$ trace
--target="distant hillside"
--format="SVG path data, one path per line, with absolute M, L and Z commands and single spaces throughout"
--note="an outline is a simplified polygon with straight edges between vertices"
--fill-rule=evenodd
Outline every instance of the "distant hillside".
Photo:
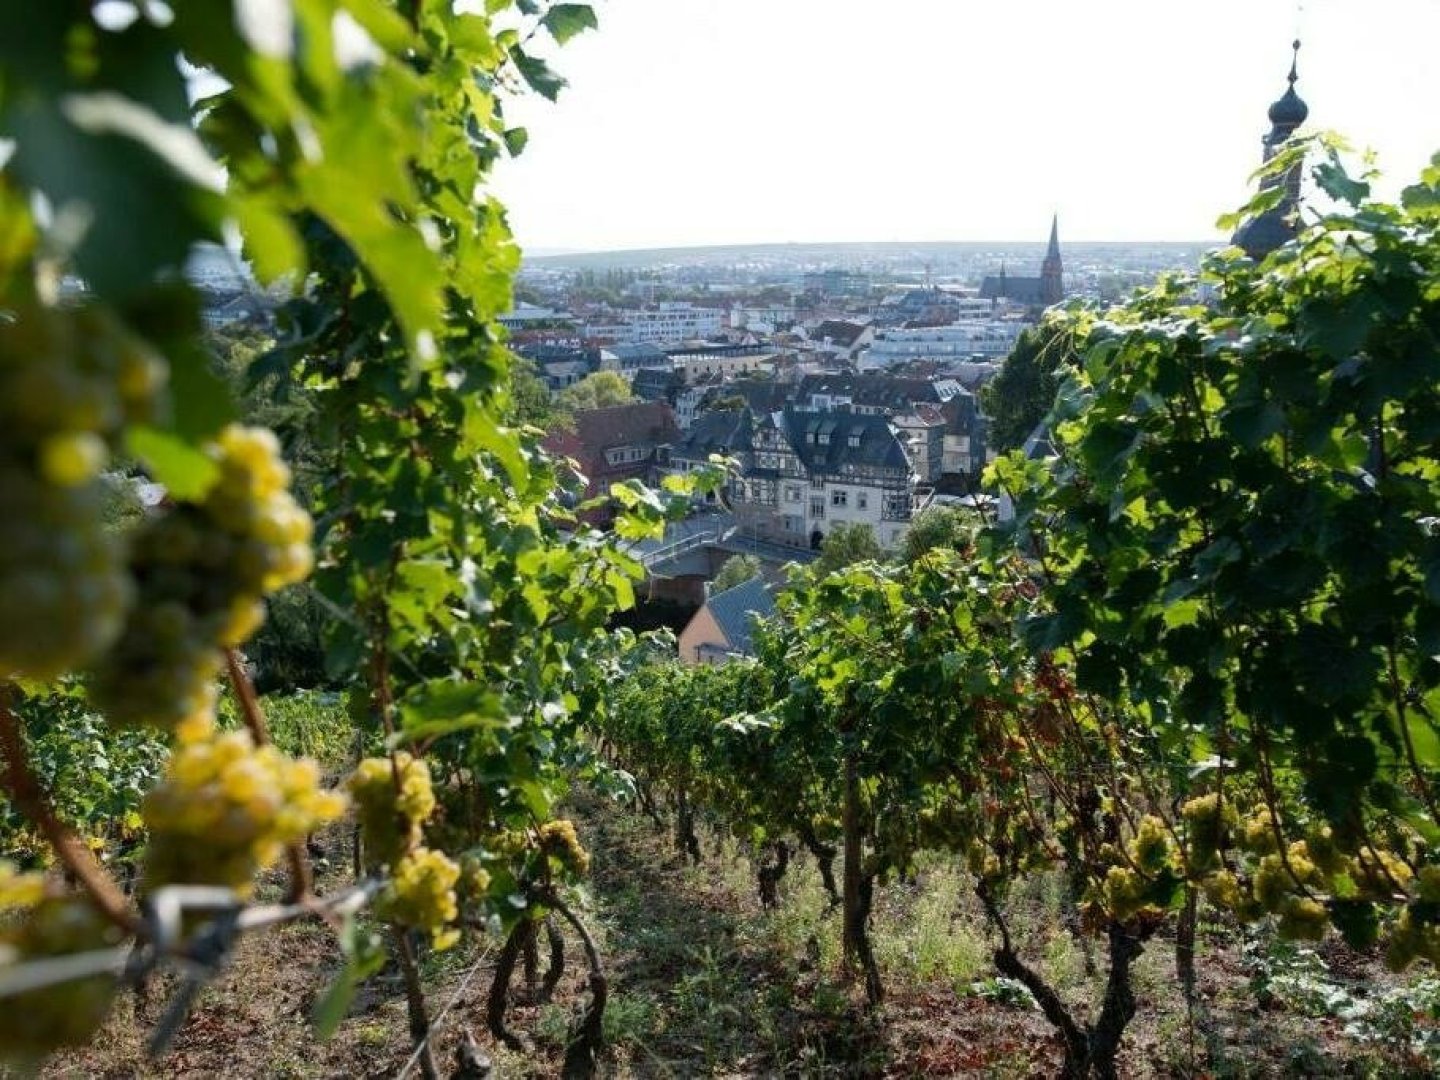
M 708 267 L 731 266 L 809 268 L 834 267 L 857 270 L 938 270 L 949 265 L 969 267 L 981 262 L 1004 262 L 1020 274 L 1043 257 L 1044 242 L 994 242 L 776 243 L 624 250 L 526 256 L 526 265 L 550 269 L 633 269 L 655 267 Z M 1077 266 L 1093 262 L 1117 265 L 1130 263 L 1178 265 L 1195 262 L 1206 250 L 1217 246 L 1213 241 L 1175 242 L 1068 242 L 1061 244 L 1067 265 Z

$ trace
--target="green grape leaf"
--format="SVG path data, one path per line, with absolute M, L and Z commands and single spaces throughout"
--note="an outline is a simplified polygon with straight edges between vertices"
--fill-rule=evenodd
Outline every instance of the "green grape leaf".
M 126 450 L 141 462 L 154 480 L 163 485 L 173 498 L 190 501 L 201 499 L 218 478 L 218 468 L 213 460 L 194 446 L 172 433 L 149 427 L 137 426 L 127 430 Z
M 317 1038 L 323 1041 L 332 1036 L 346 1016 L 359 986 L 366 979 L 384 969 L 387 954 L 379 935 L 360 926 L 353 916 L 346 916 L 339 937 L 345 962 L 323 994 L 319 996 L 312 1010 L 311 1021 Z
M 542 59 L 530 55 L 517 47 L 510 52 L 516 67 L 527 84 L 533 90 L 550 101 L 556 101 L 560 91 L 567 85 L 566 80 L 553 71 Z
M 541 20 L 559 44 L 563 45 L 577 35 L 588 29 L 598 29 L 598 21 L 594 11 L 589 4 L 559 3 L 551 6 Z
M 507 150 L 512 157 L 520 155 L 527 146 L 529 137 L 527 129 L 523 127 L 515 127 L 504 130 L 503 137 Z

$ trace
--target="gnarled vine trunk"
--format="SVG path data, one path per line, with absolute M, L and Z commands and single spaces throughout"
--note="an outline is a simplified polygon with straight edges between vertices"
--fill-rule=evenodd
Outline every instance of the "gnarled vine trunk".
M 684 786 L 677 788 L 676 801 L 675 843 L 678 850 L 689 857 L 692 863 L 698 865 L 702 858 L 702 852 L 694 827 L 694 814 Z
M 1042 1012 L 1060 1034 L 1065 1051 L 1061 1075 L 1068 1080 L 1116 1080 L 1116 1060 L 1124 1033 L 1137 1008 L 1132 986 L 1132 967 L 1158 923 L 1135 919 L 1125 922 L 1110 920 L 1107 930 L 1109 971 L 1098 1017 L 1091 1023 L 1082 1023 L 1043 977 L 1023 962 L 1016 952 L 1004 917 L 994 897 L 982 880 L 975 891 L 1002 940 L 993 957 L 998 972 L 1021 983 L 1029 990 Z
M 528 1051 L 525 1043 L 506 1027 L 505 1019 L 508 1005 L 509 987 L 518 961 L 528 939 L 533 938 L 534 924 L 527 918 L 517 922 L 506 939 L 496 960 L 496 966 L 487 998 L 486 1020 L 488 1029 L 494 1038 L 511 1050 L 521 1053 Z
M 425 996 L 408 931 L 395 925 L 392 929 L 392 945 L 401 970 L 406 995 L 408 1024 L 413 1046 L 419 1050 L 418 1063 L 424 1080 L 438 1080 L 438 1074 L 429 1042 L 429 1020 Z
M 841 904 L 841 896 L 836 883 L 834 872 L 834 862 L 837 852 L 833 846 L 820 841 L 813 828 L 807 824 L 798 830 L 799 838 L 816 861 L 823 885 L 833 907 Z
M 762 851 L 762 858 L 757 870 L 757 878 L 759 897 L 764 910 L 772 910 L 779 905 L 779 883 L 788 869 L 790 854 L 789 845 L 783 840 L 777 840 L 771 846 L 774 860 L 766 861 Z
M 867 999 L 870 1005 L 878 1005 L 883 999 L 883 986 L 868 935 L 868 921 L 873 900 L 874 875 L 863 873 L 864 835 L 861 825 L 860 797 L 858 771 L 853 759 L 847 759 L 845 766 L 843 819 L 844 841 L 843 850 L 842 945 L 846 969 L 853 972 L 858 964 L 863 973 Z

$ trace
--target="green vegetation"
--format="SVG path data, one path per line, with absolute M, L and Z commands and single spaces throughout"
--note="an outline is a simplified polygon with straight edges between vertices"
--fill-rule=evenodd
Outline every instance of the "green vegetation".
M 742 554 L 737 554 L 728 558 L 715 577 L 712 583 L 712 592 L 721 592 L 750 580 L 762 572 L 762 564 L 757 556 Z
M 915 515 L 903 536 L 898 558 L 907 563 L 913 563 L 928 552 L 937 548 L 959 549 L 973 542 L 981 521 L 978 512 L 957 507 L 936 505 L 928 508 Z
M 884 554 L 869 525 L 857 522 L 842 522 L 833 527 L 824 537 L 819 558 L 814 565 L 819 573 L 826 574 L 858 562 L 880 560 Z
M 999 373 L 982 388 L 981 399 L 984 410 L 990 421 L 988 436 L 991 448 L 1001 452 L 1019 448 L 1051 410 L 1057 391 L 1075 360 L 1076 348 L 1069 331 L 1059 321 L 1050 321 L 1036 328 L 1023 331 L 1005 360 Z
M 552 98 L 564 83 L 534 51 L 540 30 L 559 44 L 596 23 L 585 4 L 488 4 L 483 14 L 367 0 L 311 0 L 294 6 L 298 39 L 320 46 L 266 53 L 225 5 L 187 5 L 111 26 L 82 4 L 29 20 L 0 46 L 0 133 L 14 142 L 0 174 L 0 412 L 0 515 L 9 531 L 0 547 L 0 738 L 13 805 L 73 880 L 1 875 L 6 965 L 131 940 L 161 970 L 189 943 L 166 936 L 66 824 L 30 752 L 47 679 L 82 674 L 90 705 L 114 730 L 138 730 L 171 747 L 160 776 L 133 767 L 117 806 L 138 808 L 147 837 L 141 883 L 147 895 L 190 883 L 229 887 L 242 902 L 283 858 L 297 912 L 312 912 L 305 837 L 341 816 L 346 800 L 314 764 L 275 745 L 239 650 L 264 620 L 266 599 L 310 574 L 317 603 L 286 624 L 300 657 L 257 650 L 276 685 L 308 680 L 317 620 L 326 682 L 344 689 L 353 736 L 347 741 L 303 705 L 276 708 L 276 735 L 331 760 L 374 745 L 351 788 L 365 809 L 359 856 L 378 885 L 350 890 L 357 907 L 371 898 L 406 984 L 410 1030 L 419 1038 L 429 1017 L 416 959 L 420 931 L 441 950 L 476 925 L 521 941 L 551 914 L 578 929 L 573 888 L 589 860 L 556 802 L 591 765 L 577 725 L 592 694 L 591 661 L 608 615 L 631 604 L 639 564 L 575 522 L 532 435 L 506 426 L 510 359 L 491 320 L 510 306 L 509 279 L 519 260 L 499 205 L 482 194 L 495 160 L 524 146 L 524 131 L 506 126 L 501 91 L 524 86 Z M 192 245 L 236 225 L 261 282 L 288 285 L 273 346 L 237 339 L 208 352 L 195 291 L 176 273 Z M 53 1046 L 88 1038 L 119 984 L 109 975 L 27 991 L 8 1013 L 43 1018 L 3 1051 L 27 1064 Z M 341 933 L 347 960 L 316 1012 L 322 1032 L 340 1022 L 359 983 L 379 967 L 386 938 L 349 921 Z M 168 491 L 168 501 L 144 515 L 111 513 L 98 476 L 111 463 L 132 465 Z M 598 955 L 588 954 L 594 1001 L 572 1039 L 572 1070 L 589 1073 L 598 1047 L 605 986 Z M 627 540 L 659 532 L 671 507 L 652 493 L 625 487 L 618 530 Z M 370 37 L 373 54 L 348 68 L 327 44 L 342 12 Z M 180 56 L 216 74 L 225 90 L 190 107 Z M 298 472 L 280 461 L 282 443 L 268 427 L 236 425 L 231 388 L 244 376 L 243 412 L 284 432 Z M 97 726 L 91 710 L 66 721 L 49 744 L 63 749 Z M 51 284 L 64 271 L 83 277 L 90 290 L 78 302 L 59 302 Z M 219 725 L 217 679 L 226 672 L 242 728 Z M 90 228 L 79 232 L 35 207 L 83 205 Z M 184 934 L 211 933 L 208 916 L 185 917 Z M 506 986 L 499 984 L 493 1026 L 502 1029 Z
M 611 371 L 596 371 L 560 391 L 555 397 L 555 407 L 558 412 L 569 413 L 630 403 L 634 398 L 628 382 L 618 373 Z

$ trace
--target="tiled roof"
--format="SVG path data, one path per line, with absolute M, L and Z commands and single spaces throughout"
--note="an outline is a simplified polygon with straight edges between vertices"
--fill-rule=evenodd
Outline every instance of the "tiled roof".
M 839 320 L 826 320 L 809 333 L 810 340 L 817 341 L 828 340 L 834 344 L 846 348 L 852 347 L 868 328 L 865 324 L 861 324 Z
M 884 417 L 846 412 L 806 412 L 787 410 L 783 415 L 783 431 L 808 472 L 839 476 L 844 465 L 858 465 L 898 471 L 908 475 L 910 466 L 902 445 Z M 852 435 L 858 445 L 851 445 Z
M 793 386 L 772 380 L 738 379 L 723 385 L 717 392 L 719 397 L 738 396 L 744 399 L 752 411 L 759 413 L 768 413 L 781 410 L 789 403 Z
M 745 582 L 709 597 L 706 604 L 733 651 L 752 656 L 752 632 L 754 619 L 771 617 L 775 611 L 774 600 L 762 577 L 757 576 Z
M 671 456 L 690 459 L 705 459 L 711 454 L 732 455 L 750 450 L 753 431 L 752 415 L 748 409 L 731 409 L 714 411 L 700 415 L 673 448 Z
M 807 375 L 801 380 L 796 396 L 802 403 L 817 394 L 847 396 L 857 405 L 902 410 L 917 402 L 941 403 L 963 391 L 955 380 L 935 380 L 903 378 L 881 373 L 835 373 Z
M 667 403 L 659 402 L 639 402 L 603 408 L 579 411 L 574 414 L 574 437 L 586 455 L 597 455 L 612 447 L 648 443 L 672 442 L 678 432 L 672 411 Z

